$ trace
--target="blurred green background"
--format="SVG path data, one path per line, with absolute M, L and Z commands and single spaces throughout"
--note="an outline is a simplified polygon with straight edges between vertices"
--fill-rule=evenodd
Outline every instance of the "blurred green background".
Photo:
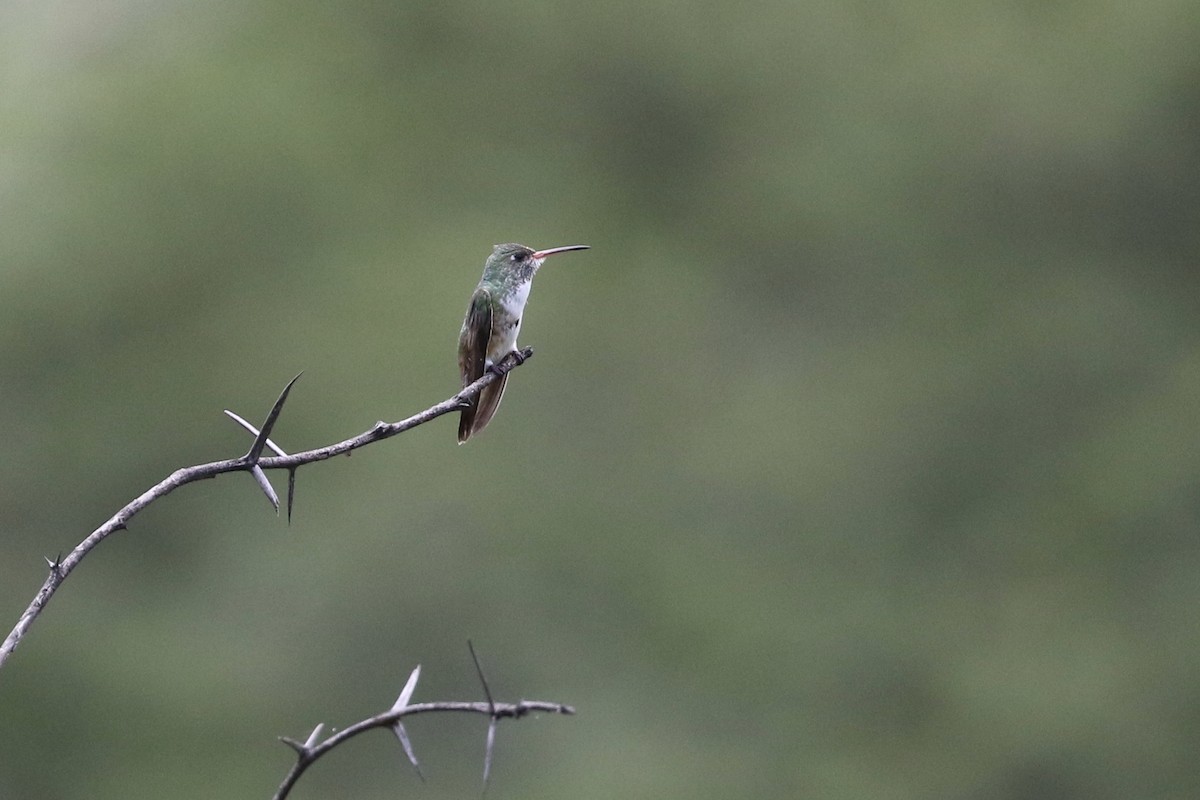
M 568 701 L 580 715 L 502 725 L 489 798 L 1193 798 L 1200 795 L 1200 435 L 1196 421 L 1200 382 L 1200 7 L 1194 2 L 673 3 L 115 2 L 4 3 L 0 18 L 0 603 L 6 633 L 44 579 L 44 564 L 176 467 L 241 454 L 250 440 L 220 413 L 226 407 L 259 421 L 287 379 L 304 369 L 274 438 L 292 451 L 325 444 L 425 408 L 456 391 L 455 341 L 466 303 L 493 242 L 593 245 L 541 271 L 521 337 L 538 355 L 517 373 L 488 432 L 460 449 L 448 418 L 345 458 L 301 470 L 295 523 L 275 517 L 249 476 L 231 475 L 187 487 L 151 507 L 82 563 L 0 674 L 0 796 L 7 798 L 269 797 L 293 758 L 276 740 L 388 709 L 415 664 L 424 665 L 416 700 L 481 698 L 465 642 L 474 639 L 499 698 Z M 421 785 L 389 735 L 370 734 L 316 765 L 294 797 L 473 797 L 479 792 L 485 721 L 431 715 L 409 725 L 429 782 Z

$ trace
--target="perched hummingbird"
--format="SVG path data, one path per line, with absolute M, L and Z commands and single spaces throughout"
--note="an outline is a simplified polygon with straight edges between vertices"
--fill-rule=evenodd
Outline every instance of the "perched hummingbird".
M 458 354 L 462 383 L 465 387 L 480 378 L 491 367 L 517 348 L 517 337 L 534 275 L 547 257 L 561 252 L 588 249 L 586 245 L 563 246 L 536 251 L 522 244 L 497 244 L 485 263 L 481 280 L 472 296 L 460 334 Z M 506 373 L 488 385 L 461 413 L 458 435 L 459 445 L 485 428 L 500 403 L 508 377 Z

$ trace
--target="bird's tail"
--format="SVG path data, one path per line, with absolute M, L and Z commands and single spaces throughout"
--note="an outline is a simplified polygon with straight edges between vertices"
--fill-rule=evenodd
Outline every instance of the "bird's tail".
M 485 428 L 497 409 L 502 398 L 508 377 L 507 373 L 498 378 L 482 390 L 477 398 L 473 400 L 468 408 L 464 408 L 461 413 L 458 434 L 458 444 L 465 443 L 473 434 L 478 433 Z

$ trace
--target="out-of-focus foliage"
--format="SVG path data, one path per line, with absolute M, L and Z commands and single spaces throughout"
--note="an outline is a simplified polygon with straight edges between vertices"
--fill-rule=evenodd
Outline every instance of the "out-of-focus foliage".
M 537 348 L 486 434 L 460 448 L 446 419 L 345 459 L 301 470 L 295 524 L 276 519 L 247 475 L 191 486 L 154 506 L 83 562 L 0 675 L 0 797 L 268 797 L 292 757 L 275 739 L 387 709 L 416 662 L 425 666 L 416 700 L 480 698 L 464 640 L 475 639 L 500 699 L 534 697 L 577 704 L 580 716 L 502 725 L 490 797 L 1113 799 L 1196 797 L 1200 712 L 1200 313 L 1200 15 L 1194 2 L 674 3 L 44 2 L 0 6 L 0 610 L 9 628 L 43 579 L 43 557 L 66 551 L 128 500 L 180 465 L 240 454 L 249 441 L 220 410 L 260 419 L 287 378 L 304 369 L 274 438 L 290 450 L 323 444 L 426 407 L 456 389 L 454 345 L 466 301 L 493 242 L 593 245 L 542 270 L 522 337 Z M 408 726 L 430 782 L 421 787 L 392 739 L 364 739 L 318 765 L 299 787 L 301 797 L 464 797 L 478 791 L 485 731 L 480 719 L 422 718 Z

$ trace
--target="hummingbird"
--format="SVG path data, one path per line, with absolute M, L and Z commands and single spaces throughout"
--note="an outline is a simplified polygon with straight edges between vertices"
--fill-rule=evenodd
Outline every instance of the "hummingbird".
M 482 277 L 472 296 L 460 333 L 458 349 L 458 357 L 463 388 L 468 386 L 517 348 L 517 338 L 533 277 L 546 258 L 557 253 L 588 249 L 587 245 L 575 245 L 536 250 L 521 244 L 508 243 L 495 245 L 484 266 Z M 457 443 L 463 444 L 474 434 L 484 429 L 496 411 L 504 391 L 508 375 L 504 374 L 484 388 L 461 413 Z

